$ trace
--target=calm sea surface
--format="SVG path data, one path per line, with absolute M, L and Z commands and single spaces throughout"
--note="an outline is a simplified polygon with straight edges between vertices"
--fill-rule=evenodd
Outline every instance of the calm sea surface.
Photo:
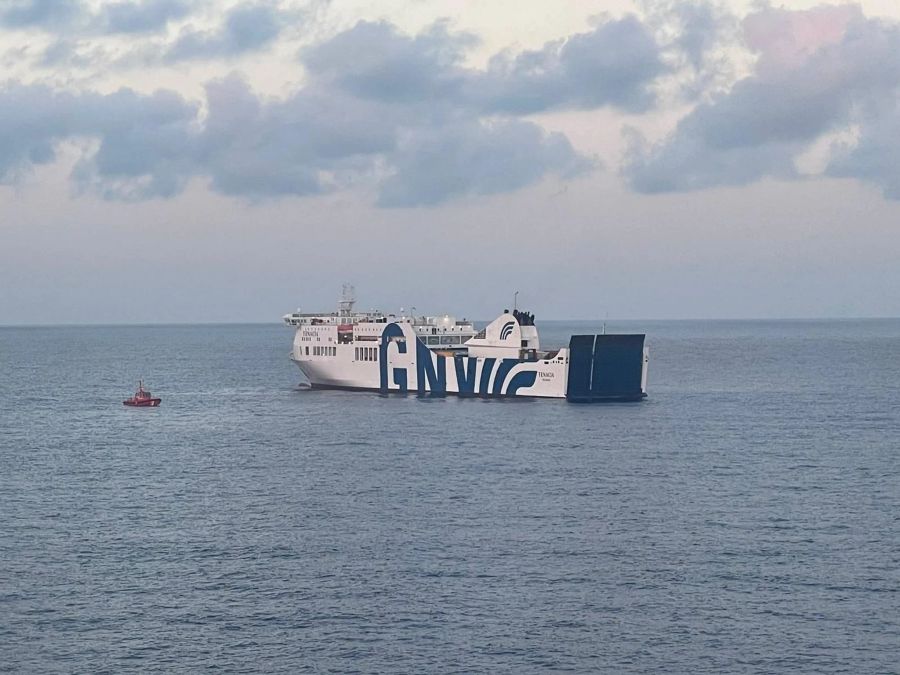
M 0 670 L 42 672 L 202 671 L 268 672 L 767 672 L 900 673 L 900 320 L 851 322 L 677 322 L 610 325 L 610 330 L 645 330 L 651 347 L 650 398 L 642 403 L 583 407 L 562 402 L 439 399 L 299 390 L 300 375 L 287 358 L 292 332 L 280 326 L 0 328 Z M 121 405 L 140 375 L 163 402 L 159 409 L 129 409 Z M 598 326 L 538 322 L 546 346 Z

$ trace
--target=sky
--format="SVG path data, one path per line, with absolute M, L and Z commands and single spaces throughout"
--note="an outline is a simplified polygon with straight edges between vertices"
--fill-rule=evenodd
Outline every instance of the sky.
M 880 0 L 845 3 L 676 0 L 377 0 L 0 0 L 0 325 L 69 323 L 272 322 L 288 311 L 331 311 L 345 282 L 354 283 L 360 307 L 491 318 L 517 298 L 540 319 L 835 318 L 900 316 L 900 2 Z

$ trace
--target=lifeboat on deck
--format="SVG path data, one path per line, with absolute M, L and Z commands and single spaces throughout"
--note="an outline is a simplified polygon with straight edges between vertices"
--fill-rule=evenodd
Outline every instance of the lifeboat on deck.
M 134 396 L 123 401 L 123 404 L 127 406 L 138 407 L 155 407 L 159 406 L 161 402 L 161 398 L 156 397 L 152 397 L 151 392 L 143 389 L 142 379 L 139 383 L 139 387 Z

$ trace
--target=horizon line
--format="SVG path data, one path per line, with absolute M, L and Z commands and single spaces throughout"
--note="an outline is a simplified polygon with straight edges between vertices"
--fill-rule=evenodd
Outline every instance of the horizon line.
M 668 322 L 672 323 L 683 322 L 812 322 L 823 321 L 838 322 L 861 321 L 881 321 L 900 320 L 900 316 L 803 316 L 798 317 L 697 317 L 675 318 L 581 318 L 549 319 L 538 320 L 537 323 L 568 322 L 632 323 L 637 322 Z M 49 323 L 0 323 L 0 328 L 31 328 L 150 327 L 201 326 L 266 326 L 283 325 L 283 321 L 148 321 L 126 322 L 71 322 Z M 473 319 L 477 323 L 483 322 L 488 323 L 493 319 Z

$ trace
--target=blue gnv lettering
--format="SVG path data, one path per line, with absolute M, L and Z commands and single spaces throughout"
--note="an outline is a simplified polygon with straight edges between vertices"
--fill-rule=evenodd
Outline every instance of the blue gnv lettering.
M 442 356 L 434 356 L 421 340 L 416 339 L 416 358 L 418 393 L 423 396 L 426 392 L 425 382 L 427 377 L 428 387 L 432 395 L 441 396 L 446 394 L 446 358 Z
M 459 395 L 474 395 L 475 391 L 477 366 L 477 359 L 473 358 L 455 357 L 454 362 Z
M 387 324 L 382 334 L 379 349 L 380 391 L 385 392 L 389 391 L 388 376 L 388 347 L 393 342 L 392 338 L 404 338 L 395 342 L 399 354 L 407 354 L 407 347 L 403 332 L 399 325 L 395 323 Z M 400 392 L 404 393 L 408 391 L 407 380 L 407 373 L 405 368 L 393 368 L 393 382 L 398 388 Z

